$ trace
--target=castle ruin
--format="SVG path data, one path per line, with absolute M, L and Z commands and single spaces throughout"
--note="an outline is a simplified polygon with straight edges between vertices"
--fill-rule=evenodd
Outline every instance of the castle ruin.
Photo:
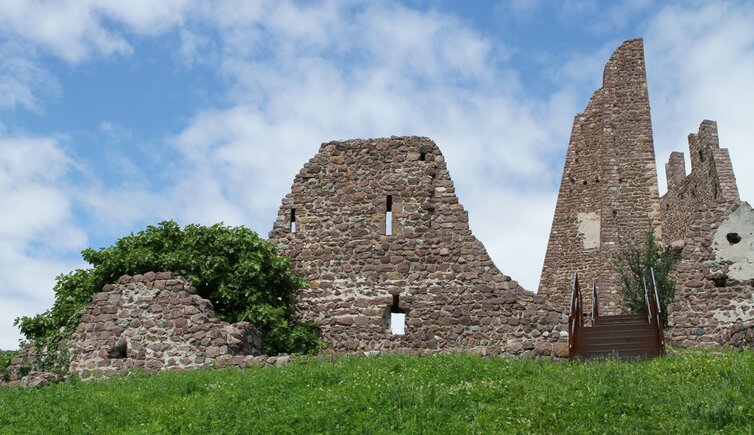
M 284 197 L 269 238 L 312 285 L 300 293 L 299 316 L 319 324 L 330 347 L 337 352 L 397 351 L 415 353 L 465 351 L 471 353 L 568 357 L 567 303 L 573 274 L 577 271 L 588 288 L 596 281 L 603 314 L 620 313 L 619 277 L 613 265 L 628 243 L 641 243 L 649 230 L 678 255 L 673 275 L 678 289 L 669 309 L 670 330 L 664 335 L 668 343 L 684 346 L 746 346 L 754 343 L 754 212 L 749 204 L 740 200 L 728 150 L 719 147 L 716 122 L 706 121 L 688 138 L 692 172 L 687 175 L 683 153 L 673 152 L 666 166 L 668 193 L 659 197 L 643 46 L 639 38 L 620 45 L 604 69 L 603 86 L 593 94 L 584 112 L 575 117 L 538 293 L 529 292 L 495 266 L 481 242 L 474 237 L 439 148 L 427 137 L 397 137 L 325 143 L 295 177 L 290 193 Z M 95 295 L 68 341 L 73 373 L 117 373 L 137 366 L 150 370 L 232 365 L 277 364 L 280 360 L 259 355 L 259 336 L 253 326 L 243 322 L 231 325 L 214 318 L 211 302 L 199 298 L 183 280 L 166 273 L 129 277 Z M 23 358 L 33 357 L 33 345 L 25 348 L 10 368 L 16 378 Z
M 689 137 L 693 171 L 686 176 L 682 153 L 673 153 L 667 166 L 669 193 L 659 196 L 643 44 L 642 39 L 627 40 L 613 53 L 604 70 L 603 86 L 594 93 L 585 111 L 575 117 L 538 293 L 529 293 L 495 267 L 481 243 L 470 233 L 467 216 L 455 195 L 453 184 L 438 147 L 427 138 L 399 137 L 326 143 L 296 176 L 290 193 L 284 198 L 269 239 L 292 260 L 295 270 L 312 281 L 312 287 L 301 294 L 301 316 L 322 325 L 326 340 L 337 350 L 399 349 L 440 351 L 474 348 L 512 354 L 537 348 L 536 354 L 561 351 L 573 273 L 578 272 L 582 283 L 597 285 L 602 315 L 621 313 L 620 278 L 614 265 L 629 243 L 641 245 L 650 231 L 667 246 L 674 246 L 679 256 L 674 275 L 679 287 L 670 311 L 670 343 L 686 345 L 739 345 L 747 340 L 754 322 L 754 217 L 748 204 L 739 200 L 728 151 L 719 147 L 715 122 L 703 121 L 698 134 Z M 404 323 L 396 330 L 391 323 L 398 319 Z

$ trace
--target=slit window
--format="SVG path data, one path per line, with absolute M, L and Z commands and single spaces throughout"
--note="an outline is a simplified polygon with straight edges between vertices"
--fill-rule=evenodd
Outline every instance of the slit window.
M 392 199 L 392 195 L 388 195 L 386 201 L 386 210 L 385 231 L 385 235 L 392 235 Z
M 295 214 L 296 210 L 297 209 L 293 208 L 290 213 L 290 229 L 291 233 L 296 233 L 297 231 L 296 212 Z
M 422 149 L 421 151 L 420 149 L 420 153 L 419 160 L 422 161 L 426 161 L 426 151 Z
M 390 330 L 393 335 L 405 335 L 406 312 L 399 307 L 399 295 L 394 293 L 393 298 L 393 302 L 390 308 L 389 316 L 389 326 Z

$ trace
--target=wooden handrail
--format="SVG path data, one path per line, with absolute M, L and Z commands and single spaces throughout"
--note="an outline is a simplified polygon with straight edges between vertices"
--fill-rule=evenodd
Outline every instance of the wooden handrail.
M 598 301 L 597 294 L 596 279 L 593 279 L 592 294 L 592 326 L 597 325 L 599 316 Z
M 656 314 L 655 318 L 657 329 L 657 338 L 660 345 L 662 355 L 666 354 L 665 353 L 664 346 L 664 325 L 662 320 L 661 311 L 661 307 L 657 288 L 655 276 L 653 268 L 650 268 L 651 277 L 652 281 L 651 282 L 653 289 L 653 294 L 655 302 Z
M 572 283 L 572 288 L 568 324 L 568 329 L 569 337 L 568 341 L 569 345 L 569 360 L 572 360 L 576 352 L 578 343 L 577 336 L 580 330 L 583 326 L 583 317 L 582 298 L 578 278 L 578 273 L 574 273 L 574 277 Z

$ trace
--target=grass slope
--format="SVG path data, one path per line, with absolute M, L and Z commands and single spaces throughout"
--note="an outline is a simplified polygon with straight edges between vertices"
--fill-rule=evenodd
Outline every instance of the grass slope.
M 754 432 L 754 351 L 735 353 L 686 355 L 633 363 L 606 362 L 565 364 L 527 359 L 486 358 L 461 355 L 422 357 L 388 356 L 365 358 L 347 358 L 332 362 L 295 363 L 280 368 L 213 371 L 168 372 L 152 377 L 140 376 L 95 383 L 71 382 L 36 390 L 0 389 L 0 433 L 311 433 L 330 432 L 353 433 L 492 433 L 535 432 L 560 433 L 650 433 Z

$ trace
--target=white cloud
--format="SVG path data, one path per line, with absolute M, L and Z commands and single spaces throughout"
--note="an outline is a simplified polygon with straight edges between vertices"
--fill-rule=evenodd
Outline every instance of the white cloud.
M 510 68 L 499 69 L 492 42 L 449 15 L 433 12 L 424 14 L 397 5 L 372 4 L 356 10 L 326 6 L 318 13 L 286 3 L 280 9 L 267 8 L 267 16 L 288 15 L 300 17 L 301 29 L 291 30 L 289 25 L 254 24 L 225 33 L 222 64 L 226 75 L 236 80 L 232 109 L 202 111 L 175 140 L 176 146 L 189 160 L 191 177 L 183 178 L 175 187 L 174 197 L 180 200 L 183 217 L 204 222 L 220 220 L 246 224 L 265 235 L 274 220 L 281 198 L 288 192 L 292 178 L 318 148 L 320 142 L 357 137 L 376 137 L 406 134 L 426 135 L 434 139 L 443 150 L 463 204 L 470 212 L 472 227 L 505 273 L 536 290 L 550 223 L 553 210 L 560 168 L 551 164 L 563 151 L 575 107 L 572 91 L 557 92 L 549 101 L 531 102 L 521 92 L 520 83 Z M 263 49 L 236 48 L 238 33 L 249 34 L 268 43 Z M 359 62 L 342 63 L 341 55 L 358 56 Z M 541 218 L 526 219 L 526 225 L 515 224 L 516 219 L 535 214 Z M 302 33 L 311 41 L 301 42 Z
M 671 151 L 683 151 L 687 157 L 687 169 L 689 171 L 687 135 L 696 132 L 701 121 L 705 119 L 717 120 L 721 147 L 729 148 L 742 200 L 754 201 L 754 173 L 747 168 L 754 159 L 752 140 L 754 136 L 754 125 L 751 121 L 751 103 L 754 99 L 754 26 L 754 6 L 749 3 L 736 3 L 712 3 L 696 8 L 667 7 L 650 21 L 646 38 L 648 71 L 650 86 L 650 98 L 653 105 L 653 123 L 661 185 L 665 186 L 664 165 Z
M 0 290 L 0 320 L 0 348 L 15 348 L 19 337 L 18 331 L 10 325 L 15 317 L 38 313 L 50 307 L 53 300 L 52 284 L 56 275 L 71 269 L 75 262 L 65 260 L 67 253 L 78 251 L 86 245 L 86 235 L 74 222 L 73 207 L 69 192 L 64 185 L 64 181 L 73 163 L 53 138 L 11 137 L 3 135 L 0 139 L 0 282 L 4 283 Z
M 42 106 L 39 101 L 38 95 L 57 95 L 59 88 L 56 78 L 43 68 L 38 65 L 33 59 L 34 49 L 19 43 L 6 43 L 0 44 L 0 109 L 14 109 L 19 107 L 36 112 L 43 112 Z
M 66 0 L 55 2 L 39 0 L 10 0 L 4 2 L 0 12 L 0 23 L 6 35 L 17 36 L 34 43 L 69 62 L 75 63 L 86 59 L 95 54 L 107 56 L 117 54 L 130 54 L 134 51 L 124 35 L 106 24 L 108 20 L 123 26 L 131 32 L 143 35 L 155 35 L 181 23 L 192 2 L 187 0 L 165 0 L 161 1 L 141 0 L 118 1 L 108 0 Z

